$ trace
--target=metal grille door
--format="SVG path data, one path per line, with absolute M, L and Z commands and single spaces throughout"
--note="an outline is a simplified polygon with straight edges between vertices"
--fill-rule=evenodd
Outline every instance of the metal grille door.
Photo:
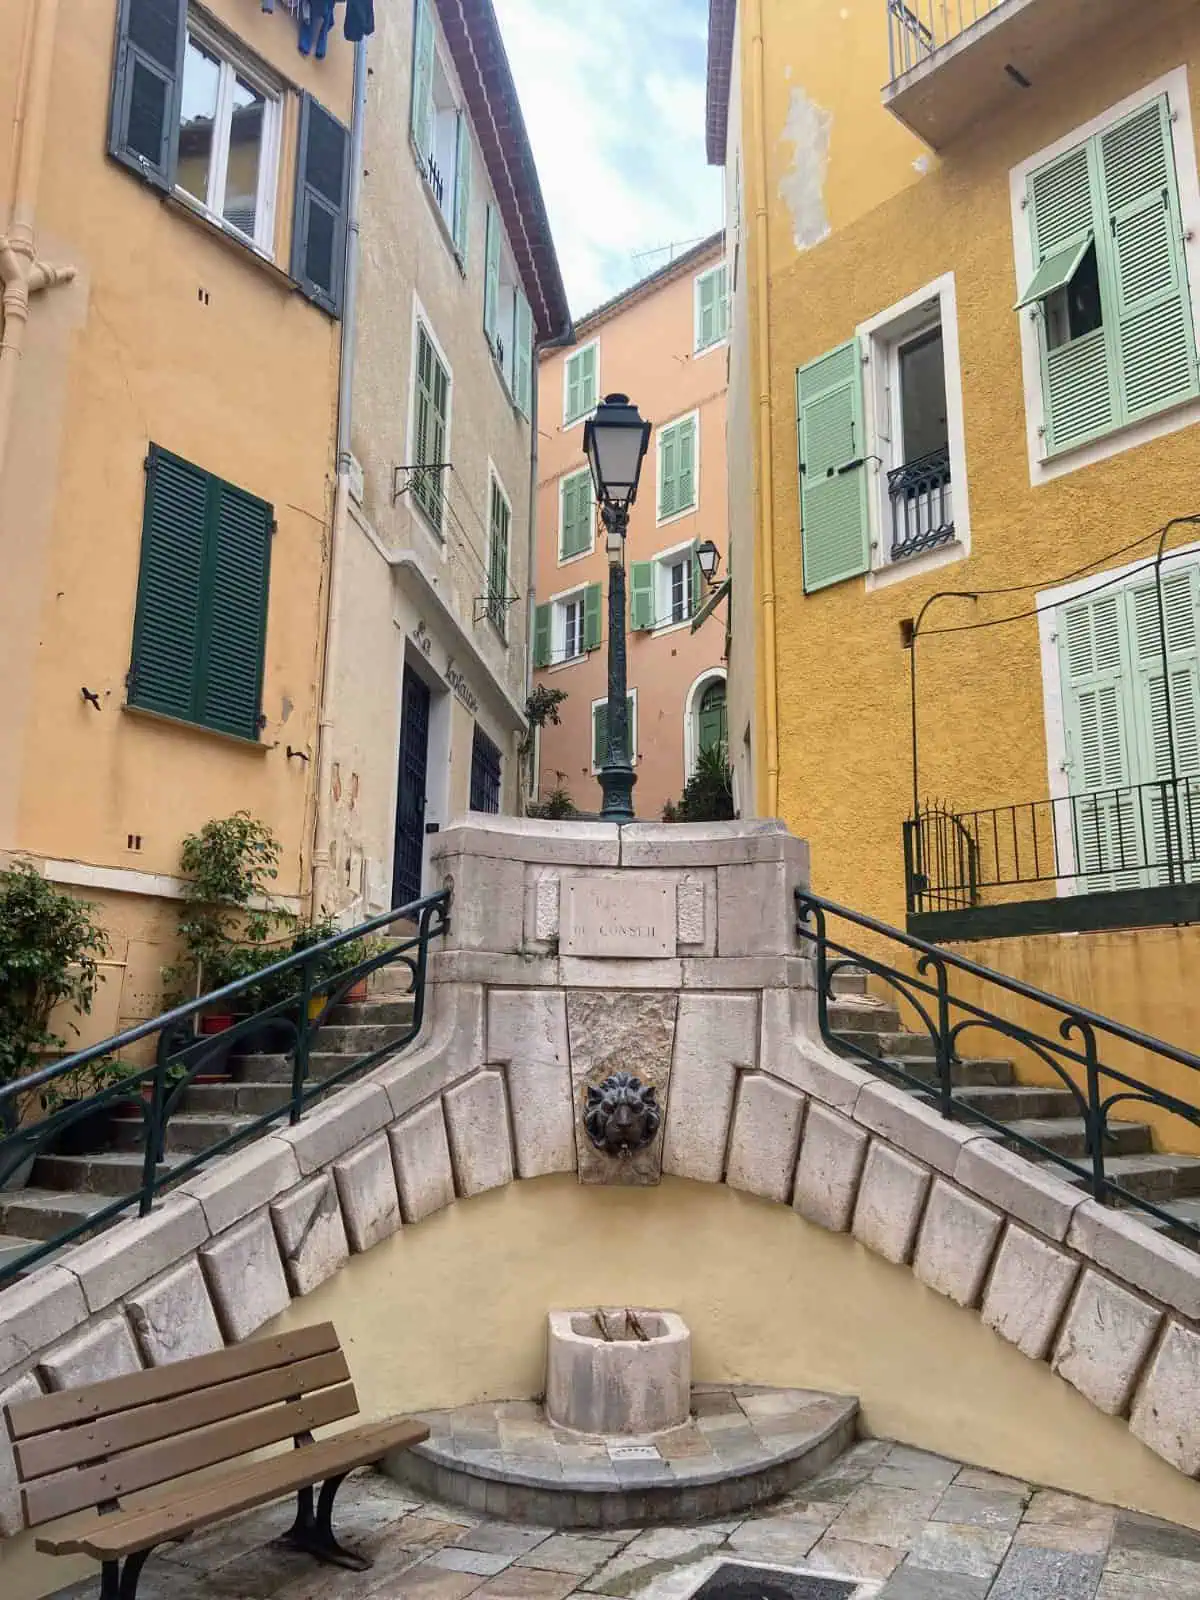
M 420 897 L 423 858 L 430 703 L 430 689 L 412 671 L 406 669 L 403 679 L 398 788 L 392 892 L 392 906 L 404 905 Z
M 476 724 L 474 733 L 470 788 L 470 810 L 497 814 L 500 809 L 501 775 L 501 754 L 499 749 Z

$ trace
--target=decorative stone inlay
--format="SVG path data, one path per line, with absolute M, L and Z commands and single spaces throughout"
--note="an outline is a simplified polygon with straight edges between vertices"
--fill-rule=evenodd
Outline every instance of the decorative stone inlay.
M 385 1134 L 379 1134 L 333 1165 L 333 1171 L 349 1245 L 354 1253 L 364 1252 L 396 1232 L 401 1226 L 400 1204 L 389 1143 Z
M 850 1228 L 870 1136 L 845 1117 L 814 1100 L 810 1100 L 797 1168 L 792 1203 L 795 1209 L 810 1221 L 835 1232 L 846 1232 Z
M 922 1210 L 930 1183 L 930 1173 L 924 1166 L 877 1140 L 873 1139 L 866 1158 L 852 1225 L 853 1235 L 869 1248 L 898 1265 L 909 1263 Z
M 705 913 L 705 887 L 703 881 L 681 881 L 676 889 L 677 927 L 678 942 L 680 946 L 703 946 L 706 938 Z
M 1138 1297 L 1089 1269 L 1085 1270 L 1053 1355 L 1051 1367 L 1108 1415 L 1121 1415 L 1127 1408 L 1140 1372 L 1162 1319 L 1160 1313 Z
M 1044 1359 L 1061 1320 L 1079 1269 L 1078 1263 L 1047 1242 L 1015 1224 L 1007 1226 L 984 1297 L 982 1321 L 1033 1360 Z
M 569 991 L 566 1000 L 577 1133 L 580 1182 L 625 1185 L 656 1184 L 661 1177 L 662 1135 L 661 1126 L 650 1144 L 624 1157 L 612 1157 L 594 1148 L 583 1124 L 588 1088 L 599 1088 L 609 1076 L 618 1071 L 629 1072 L 655 1091 L 660 1111 L 667 1106 L 677 1007 L 676 993 L 621 991 Z
M 1002 1224 L 999 1214 L 938 1177 L 934 1182 L 920 1229 L 914 1260 L 914 1272 L 923 1283 L 963 1306 L 976 1306 Z
M 792 1191 L 805 1102 L 801 1094 L 763 1073 L 744 1073 L 739 1082 L 725 1179 L 728 1185 L 779 1202 L 786 1202 Z
M 437 1100 L 404 1119 L 389 1130 L 403 1217 L 407 1223 L 417 1222 L 455 1200 L 453 1175 L 441 1102 Z
M 1134 1399 L 1130 1420 L 1131 1431 L 1149 1447 L 1190 1477 L 1200 1476 L 1200 1332 L 1171 1321 Z
M 453 1168 L 459 1194 L 468 1197 L 511 1182 L 513 1177 L 512 1145 L 503 1079 L 499 1071 L 487 1070 L 447 1092 L 443 1101 Z
M 106 1315 L 85 1326 L 83 1330 L 45 1353 L 38 1362 L 38 1369 L 47 1387 L 52 1390 L 73 1388 L 130 1374 L 142 1370 L 142 1362 L 127 1320 L 119 1311 Z
M 197 1259 L 192 1258 L 146 1285 L 126 1301 L 126 1308 L 143 1356 L 148 1364 L 155 1366 L 219 1350 L 224 1343 Z
M 273 1203 L 270 1208 L 288 1281 L 294 1295 L 305 1295 L 332 1276 L 349 1258 L 349 1248 L 332 1174 L 326 1173 L 305 1183 Z
M 236 1225 L 203 1249 L 199 1255 L 223 1332 L 230 1342 L 242 1341 L 287 1307 L 291 1299 L 269 1214 L 264 1210 Z
M 585 877 L 569 879 L 564 883 L 560 915 L 560 955 L 577 957 L 631 959 L 675 957 L 676 951 L 676 912 L 673 882 L 639 875 L 595 874 Z

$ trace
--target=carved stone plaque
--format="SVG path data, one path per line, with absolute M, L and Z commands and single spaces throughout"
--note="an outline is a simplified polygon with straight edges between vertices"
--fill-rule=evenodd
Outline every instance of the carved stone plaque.
M 674 957 L 676 953 L 676 907 L 673 883 L 640 880 L 626 875 L 612 874 L 565 881 L 560 913 L 560 954 L 570 956 L 628 959 Z

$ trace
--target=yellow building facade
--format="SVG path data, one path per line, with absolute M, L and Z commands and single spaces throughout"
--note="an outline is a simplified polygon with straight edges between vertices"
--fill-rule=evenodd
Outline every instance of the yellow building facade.
M 278 892 L 296 907 L 307 886 L 334 460 L 354 47 L 332 32 L 323 59 L 301 53 L 295 15 L 233 0 L 111 0 L 76 8 L 50 0 L 16 0 L 6 11 L 0 109 L 13 137 L 0 166 L 0 268 L 4 291 L 0 373 L 0 682 L 0 858 L 29 857 L 52 879 L 94 901 L 114 947 L 88 1035 L 98 1037 L 155 1013 L 175 920 L 180 840 L 207 820 L 244 808 L 271 826 L 283 846 Z
M 1179 999 L 1180 973 L 1195 956 L 1194 825 L 1200 592 L 1195 517 L 1200 446 L 1200 207 L 1196 139 L 1200 28 L 1194 7 L 1165 1 L 1138 10 L 1006 0 L 964 8 L 755 1 L 713 8 L 709 70 L 709 157 L 727 169 L 731 230 L 738 239 L 729 435 L 755 463 L 752 491 L 732 498 L 734 634 L 730 665 L 730 736 L 746 792 L 812 842 L 816 888 L 834 899 L 908 929 L 1188 1047 L 1195 1045 L 1200 1017 Z

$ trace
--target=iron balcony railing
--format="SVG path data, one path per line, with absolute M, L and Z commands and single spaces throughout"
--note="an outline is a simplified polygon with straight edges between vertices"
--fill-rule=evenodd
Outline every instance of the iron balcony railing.
M 982 903 L 989 891 L 1010 891 L 1026 885 L 1054 885 L 1079 894 L 1200 883 L 1200 776 L 1179 778 L 978 810 L 954 810 L 934 804 L 903 825 L 908 913 L 962 909 Z
M 911 69 L 922 64 L 977 23 L 1006 4 L 1009 0 L 907 0 L 887 0 L 890 78 L 893 82 Z
M 427 159 L 427 180 L 440 209 L 444 203 L 445 189 L 444 178 L 433 156 L 431 154 Z
M 423 1024 L 429 942 L 449 931 L 450 893 L 446 890 L 392 910 L 15 1081 L 0 1086 L 0 1193 L 59 1143 L 70 1126 L 120 1110 L 137 1117 L 138 1133 L 133 1145 L 142 1155 L 140 1183 L 29 1250 L 0 1264 L 0 1286 L 27 1271 L 46 1256 L 133 1208 L 147 1216 L 156 1197 L 211 1160 L 286 1117 L 293 1125 L 301 1120 L 306 1108 L 340 1084 L 374 1066 L 414 1040 Z M 229 1136 L 166 1166 L 164 1156 L 169 1123 L 198 1074 L 223 1074 L 228 1058 L 271 1030 L 273 1051 L 291 1057 L 290 1082 L 282 1085 L 280 1102 L 266 1112 L 246 1119 Z M 352 986 L 388 966 L 408 967 L 413 1005 L 411 1018 L 388 1042 L 320 1080 L 309 1076 L 314 1042 Z M 70 1101 L 35 1121 L 40 1103 L 62 1099 L 64 1087 L 87 1082 L 88 1074 L 146 1039 L 156 1039 L 154 1061 L 141 1068 L 133 1066 L 95 1093 Z M 295 989 L 284 999 L 239 1018 L 223 1033 L 196 1034 L 200 1013 L 226 1006 L 232 1015 L 254 988 L 295 975 Z M 350 942 L 381 935 L 401 920 L 416 922 L 416 932 L 329 976 L 329 957 Z
M 949 446 L 944 446 L 910 463 L 888 472 L 888 489 L 892 512 L 892 534 L 891 555 L 893 560 L 902 559 L 948 542 L 954 538 L 954 527 Z
M 1170 1212 L 1118 1181 L 1108 1166 L 1114 1142 L 1109 1126 L 1115 1106 L 1144 1104 L 1200 1128 L 1200 1057 L 936 946 L 807 891 L 796 890 L 797 932 L 814 953 L 819 1031 L 824 1041 L 838 1052 L 911 1089 L 935 1105 L 944 1118 L 987 1128 L 1034 1160 L 1054 1164 L 1080 1179 L 1098 1202 L 1135 1208 L 1200 1246 L 1200 1226 Z M 1086 1157 L 1082 1160 L 1045 1145 L 985 1111 L 977 1100 L 962 1096 L 954 1078 L 964 1040 L 974 1043 L 982 1033 L 998 1036 L 1044 1065 L 1072 1096 L 1085 1128 Z M 927 1033 L 934 1050 L 932 1082 L 909 1071 L 902 1060 L 882 1058 L 832 1029 L 829 1013 L 837 974 L 850 970 L 865 971 L 915 1015 L 917 1028 Z M 1114 1050 L 1136 1051 L 1156 1066 L 1183 1067 L 1188 1098 L 1164 1091 L 1112 1061 Z M 1005 1002 L 1047 1019 L 1043 1029 L 1017 1023 L 999 1010 Z M 842 941 L 854 937 L 855 928 L 870 936 L 871 954 Z M 831 937 L 830 922 L 851 926 Z M 986 995 L 988 1004 L 967 995 Z

